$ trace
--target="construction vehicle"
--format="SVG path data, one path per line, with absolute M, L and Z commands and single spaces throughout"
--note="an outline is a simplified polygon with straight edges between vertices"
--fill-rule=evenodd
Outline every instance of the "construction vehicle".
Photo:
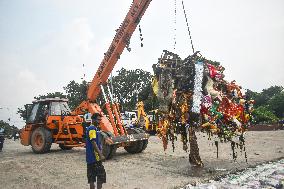
M 121 113 L 122 117 L 122 121 L 123 125 L 128 126 L 135 124 L 135 123 L 137 120 L 137 113 L 134 111 L 126 111 L 123 113 Z
M 146 132 L 152 135 L 155 135 L 157 131 L 156 132 L 158 122 L 156 118 L 157 118 L 157 111 L 153 110 L 154 111 L 150 111 L 151 115 L 147 115 L 147 114 L 144 109 L 144 104 L 141 100 L 140 102 L 138 102 L 136 106 L 137 106 L 137 116 L 136 125 L 137 123 L 138 127 L 142 127 Z
M 24 127 L 21 131 L 20 138 L 23 145 L 27 146 L 32 145 L 32 150 L 36 153 L 44 153 L 49 151 L 52 143 L 59 144 L 61 149 L 68 150 L 74 147 L 84 146 L 84 122 L 83 115 L 87 113 L 100 113 L 102 116 L 102 120 L 100 123 L 100 129 L 104 139 L 109 139 L 114 143 L 110 145 L 103 143 L 103 154 L 108 160 L 112 157 L 118 147 L 124 147 L 127 152 L 132 153 L 137 153 L 141 152 L 147 147 L 149 135 L 143 129 L 126 127 L 121 123 L 121 116 L 118 103 L 114 100 L 107 84 L 107 81 L 110 74 L 125 48 L 129 46 L 130 39 L 151 1 L 152 0 L 133 0 L 132 4 L 124 20 L 116 32 L 116 34 L 97 71 L 93 79 L 88 88 L 87 95 L 87 99 L 71 112 L 68 106 L 66 99 L 53 98 L 34 101 L 32 105 L 26 105 L 27 115 L 28 118 Z M 107 113 L 105 114 L 96 101 L 101 92 L 105 101 L 105 108 Z

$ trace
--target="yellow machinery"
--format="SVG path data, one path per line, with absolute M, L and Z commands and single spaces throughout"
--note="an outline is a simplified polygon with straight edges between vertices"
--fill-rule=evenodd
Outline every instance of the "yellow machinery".
M 137 117 L 136 124 L 141 127 L 143 127 L 146 132 L 150 134 L 154 135 L 156 134 L 157 124 L 156 119 L 154 118 L 158 117 L 156 115 L 156 110 L 150 111 L 152 115 L 148 116 L 145 111 L 144 108 L 144 103 L 141 101 L 137 103 Z

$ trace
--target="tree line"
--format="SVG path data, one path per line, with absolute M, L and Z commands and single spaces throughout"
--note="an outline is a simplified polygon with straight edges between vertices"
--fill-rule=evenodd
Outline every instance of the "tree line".
M 254 121 L 257 123 L 274 123 L 279 121 L 283 121 L 284 117 L 284 91 L 282 86 L 271 86 L 270 88 L 264 89 L 260 92 L 254 92 L 250 90 L 247 90 L 246 95 L 250 98 L 255 100 L 254 109 L 253 113 Z
M 15 133 L 19 132 L 19 130 L 16 126 L 12 125 L 11 125 L 8 123 L 2 120 L 0 120 L 0 129 L 4 129 L 4 133 L 6 136 L 10 136 L 14 134 Z
M 152 76 L 150 72 L 145 71 L 141 69 L 131 70 L 127 70 L 123 68 L 119 70 L 117 75 L 110 78 L 108 83 L 109 83 L 111 89 L 113 89 L 113 93 L 115 98 L 120 104 L 122 111 L 130 111 L 136 109 L 136 103 L 139 101 L 143 101 L 144 103 L 145 112 L 159 108 L 157 99 L 153 93 L 151 85 Z M 246 91 L 247 98 L 256 100 L 255 101 L 253 114 L 255 123 L 267 122 L 268 123 L 276 122 L 283 119 L 284 115 L 284 92 L 282 86 L 272 86 L 261 91 L 263 92 L 256 92 L 249 90 Z M 81 102 L 87 98 L 88 82 L 84 81 L 78 83 L 73 80 L 63 87 L 65 93 L 59 92 L 48 93 L 44 95 L 41 95 L 34 97 L 35 99 L 48 98 L 60 97 L 61 98 L 67 98 L 69 101 L 69 106 L 71 110 L 77 107 Z M 25 121 L 26 117 L 25 112 L 25 107 L 20 107 L 22 108 L 18 108 L 18 113 Z M 100 96 L 97 101 L 100 103 L 104 103 L 104 99 Z

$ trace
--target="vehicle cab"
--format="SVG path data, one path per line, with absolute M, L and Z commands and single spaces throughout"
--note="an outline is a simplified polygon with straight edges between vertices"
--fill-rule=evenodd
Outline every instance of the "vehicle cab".
M 125 126 L 129 126 L 134 124 L 137 119 L 137 115 L 136 112 L 132 111 L 124 111 L 126 112 L 121 114 L 122 118 L 122 121 Z
M 47 117 L 50 116 L 67 116 L 72 114 L 68 105 L 68 101 L 67 99 L 53 98 L 45 98 L 47 99 L 42 99 L 34 101 L 33 100 L 33 104 L 29 104 L 26 106 L 27 112 L 27 123 L 42 123 L 47 121 Z

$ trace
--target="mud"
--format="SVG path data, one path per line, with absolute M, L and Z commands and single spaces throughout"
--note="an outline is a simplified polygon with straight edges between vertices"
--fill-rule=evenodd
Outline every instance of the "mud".
M 197 133 L 200 155 L 204 164 L 204 168 L 191 167 L 188 162 L 188 154 L 182 150 L 182 143 L 177 140 L 175 152 L 172 152 L 171 147 L 164 153 L 161 141 L 155 136 L 151 137 L 147 149 L 142 153 L 133 155 L 128 153 L 122 148 L 117 150 L 116 156 L 111 160 L 104 162 L 107 174 L 107 183 L 103 185 L 103 188 L 110 189 L 116 189 L 121 188 L 130 189 L 167 188 L 172 189 L 184 187 L 189 184 L 194 184 L 216 179 L 237 171 L 243 170 L 249 167 L 254 167 L 259 164 L 284 158 L 284 131 L 250 131 L 245 134 L 246 144 L 246 148 L 248 159 L 247 164 L 243 153 L 242 154 L 236 150 L 238 154 L 237 161 L 233 161 L 231 147 L 230 143 L 224 144 L 219 142 L 218 146 L 219 150 L 218 157 L 214 139 L 208 142 L 206 134 L 201 133 Z M 57 145 L 53 145 L 50 153 L 44 154 L 34 154 L 29 147 L 22 146 L 19 141 L 5 140 L 3 152 L 0 153 L 0 188 L 8 189 L 13 188 L 55 188 L 88 188 L 86 176 L 85 148 L 77 148 L 70 151 L 62 151 Z

